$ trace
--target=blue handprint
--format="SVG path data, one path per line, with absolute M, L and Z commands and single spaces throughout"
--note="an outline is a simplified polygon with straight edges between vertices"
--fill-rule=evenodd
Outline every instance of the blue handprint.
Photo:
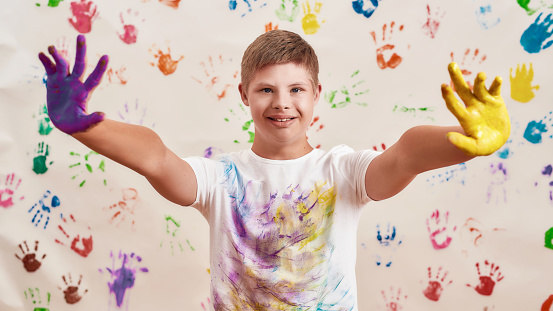
M 354 0 L 356 1 L 352 1 L 352 6 L 355 12 L 364 16 L 369 19 L 374 13 L 378 7 L 380 1 L 383 1 L 381 0 L 370 0 L 371 5 L 364 5 L 366 4 L 364 3 L 369 1 L 359 0 Z
M 376 237 L 378 241 L 382 251 L 385 251 L 389 253 L 383 260 L 383 256 L 378 255 L 380 254 L 375 254 L 375 258 L 377 266 L 380 266 L 384 262 L 385 267 L 390 267 L 392 263 L 392 259 L 393 253 L 402 242 L 401 238 L 396 240 L 396 226 L 390 226 L 390 223 L 388 223 L 386 232 L 383 236 L 380 229 L 380 224 L 377 224 L 377 235 Z
M 31 222 L 37 227 L 42 221 L 44 217 L 45 219 L 43 228 L 46 229 L 49 222 L 50 217 L 51 209 L 60 206 L 60 202 L 59 198 L 55 195 L 51 197 L 51 193 L 48 189 L 40 200 L 32 206 L 28 212 L 30 213 L 35 212 Z M 48 199 L 49 203 L 46 203 Z
M 240 16 L 243 17 L 247 14 L 247 13 L 252 12 L 252 4 L 249 2 L 252 0 L 242 0 L 247 6 L 247 11 L 246 11 Z M 231 11 L 235 11 L 236 10 L 238 5 L 237 0 L 230 0 L 228 6 L 229 4 L 229 8 Z M 261 3 L 263 4 L 259 5 L 259 8 L 261 8 L 267 5 L 267 2 L 259 1 L 264 3 Z M 259 0 L 254 0 L 252 1 L 256 2 Z
M 543 13 L 540 13 L 532 25 L 529 26 L 524 32 L 521 37 L 520 42 L 526 52 L 531 53 L 537 53 L 553 45 L 553 40 L 545 41 L 549 39 L 553 33 L 553 30 L 550 30 L 550 26 L 553 25 L 552 14 L 547 15 L 544 20 L 540 23 L 539 21 Z
M 553 121 L 552 114 L 553 112 L 549 112 L 549 116 L 545 116 L 543 119 L 538 121 L 534 120 L 528 123 L 523 135 L 526 140 L 533 144 L 537 144 L 542 142 L 542 134 L 548 131 L 547 124 L 543 123 L 548 121 L 549 127 L 553 126 Z M 549 138 L 553 138 L 552 134 Z

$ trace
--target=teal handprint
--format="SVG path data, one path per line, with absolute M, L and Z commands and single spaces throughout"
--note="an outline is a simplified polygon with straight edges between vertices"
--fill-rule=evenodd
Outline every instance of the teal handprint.
M 520 42 L 526 52 L 531 53 L 531 54 L 540 52 L 540 51 L 548 48 L 553 44 L 553 40 L 547 41 L 553 33 L 553 29 L 550 29 L 553 24 L 552 16 L 553 12 L 546 16 L 544 20 L 540 22 L 541 17 L 543 13 L 540 13 L 532 25 L 529 26 L 524 32 L 521 37 Z

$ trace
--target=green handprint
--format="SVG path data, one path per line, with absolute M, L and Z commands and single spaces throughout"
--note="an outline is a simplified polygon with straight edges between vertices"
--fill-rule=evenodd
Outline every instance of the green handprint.
M 43 174 L 48 171 L 49 166 L 54 162 L 52 161 L 48 163 L 47 158 L 49 155 L 49 146 L 43 142 L 39 142 L 38 145 L 37 149 L 35 151 L 35 155 L 36 155 L 33 159 L 33 171 L 37 174 Z
M 276 14 L 279 19 L 291 22 L 295 21 L 299 13 L 299 8 L 298 1 L 296 0 L 282 0 L 282 2 L 276 10 Z M 290 5 L 292 6 L 291 10 L 289 9 Z
M 174 255 L 174 243 L 173 239 L 175 242 L 179 247 L 181 252 L 185 251 L 180 241 L 176 240 L 176 237 L 177 233 L 181 226 L 180 221 L 175 220 L 172 216 L 167 215 L 165 216 L 166 226 L 166 233 L 169 237 L 171 240 L 169 243 L 171 250 L 171 254 Z M 186 241 L 191 250 L 194 251 L 195 249 L 190 243 L 188 239 L 186 239 Z M 160 244 L 160 247 L 163 247 L 163 240 Z
M 40 135 L 45 136 L 50 134 L 50 133 L 53 129 L 51 121 L 47 113 L 47 107 L 46 103 L 40 107 L 38 117 L 38 123 L 39 127 L 38 131 Z
M 247 132 L 249 137 L 248 143 L 253 143 L 255 135 L 255 133 L 254 132 L 250 130 L 252 126 L 253 122 L 253 120 L 246 110 L 244 108 L 242 104 L 238 104 L 241 110 L 244 115 L 249 117 L 249 120 L 243 123 L 242 127 L 242 131 Z M 233 116 L 238 118 L 239 120 L 243 118 L 237 116 L 233 109 L 229 109 L 229 111 Z M 223 119 L 227 122 L 231 122 L 229 118 L 227 118 Z M 236 139 L 235 138 L 234 143 L 240 143 L 240 141 Z
M 361 80 L 362 81 L 354 82 L 350 88 L 344 85 L 342 86 L 341 90 L 333 90 L 325 94 L 325 100 L 331 104 L 331 108 L 341 108 L 345 107 L 353 102 L 358 105 L 365 107 L 368 106 L 368 103 L 355 100 L 351 99 L 369 92 L 369 89 L 359 90 L 359 89 L 365 81 Z M 360 71 L 356 70 L 350 77 L 350 79 L 356 78 Z M 336 95 L 341 95 L 344 97 L 338 100 Z
M 41 305 L 43 302 L 40 294 L 40 290 L 37 288 L 29 288 L 28 290 L 24 292 L 25 298 L 31 301 L 33 305 Z M 49 308 L 41 307 L 36 307 L 32 310 L 35 311 L 49 311 Z M 48 291 L 47 294 L 46 306 L 48 306 L 50 302 L 51 295 Z
M 75 168 L 84 166 L 89 173 L 94 173 L 94 167 L 90 163 L 90 157 L 93 155 L 99 155 L 96 151 L 91 151 L 82 157 L 84 161 L 79 161 L 69 166 L 69 168 Z M 99 169 L 100 171 L 105 172 L 105 159 L 101 158 L 99 163 L 95 168 Z M 74 152 L 70 152 L 70 156 L 81 157 L 81 154 Z M 79 183 L 79 187 L 83 187 L 86 182 L 86 178 L 82 178 L 84 179 Z M 74 175 L 71 179 L 73 180 L 77 178 L 84 170 Z M 108 184 L 105 178 L 102 183 L 106 186 Z

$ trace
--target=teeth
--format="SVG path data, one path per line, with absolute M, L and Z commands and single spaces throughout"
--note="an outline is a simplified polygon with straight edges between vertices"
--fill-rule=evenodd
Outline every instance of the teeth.
M 277 118 L 273 119 L 280 122 L 283 122 L 291 120 L 291 118 L 281 119 L 275 119 Z

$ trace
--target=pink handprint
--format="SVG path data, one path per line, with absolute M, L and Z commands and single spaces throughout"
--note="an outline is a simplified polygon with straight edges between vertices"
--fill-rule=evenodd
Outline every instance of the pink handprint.
M 426 219 L 427 229 L 430 235 L 430 239 L 433 246 L 436 250 L 444 249 L 444 248 L 448 247 L 451 242 L 452 238 L 448 235 L 448 231 L 456 231 L 456 226 L 451 229 L 448 226 L 448 219 L 449 213 L 447 211 L 443 220 L 438 209 L 432 213 L 431 217 Z M 438 242 L 439 239 L 442 242 Z
M 126 18 L 124 18 L 124 14 L 122 11 L 120 14 L 120 18 L 123 28 L 123 33 L 118 33 L 119 37 L 123 42 L 127 44 L 131 44 L 136 43 L 137 40 L 138 30 L 134 24 L 134 19 L 136 19 L 139 13 L 130 9 L 125 12 Z M 124 20 L 127 19 L 127 21 Z
M 424 33 L 434 39 L 439 28 L 441 21 L 445 15 L 445 12 L 440 12 L 440 8 L 438 7 L 434 13 L 433 15 L 431 11 L 430 5 L 427 5 L 427 19 L 426 23 L 422 26 Z
M 396 22 L 392 21 L 389 26 L 389 32 L 387 38 L 387 33 L 388 25 L 384 24 L 382 27 L 382 42 L 378 48 L 376 52 L 377 56 L 377 62 L 378 66 L 382 69 L 391 68 L 395 68 L 402 62 L 402 58 L 394 51 L 396 45 L 388 43 L 391 39 L 394 31 L 395 23 Z M 375 31 L 371 31 L 371 34 L 376 45 L 379 46 L 379 45 Z M 391 53 L 393 54 L 387 59 L 389 60 L 385 60 L 385 54 Z M 404 25 L 399 26 L 399 32 L 403 31 Z
M 78 1 L 71 2 L 71 9 L 73 16 L 68 20 L 78 32 L 83 34 L 90 32 L 92 27 L 92 23 L 96 18 L 98 16 L 97 7 L 92 1 L 82 0 Z
M 480 283 L 478 285 L 474 286 L 467 284 L 467 286 L 472 287 L 480 294 L 485 296 L 489 296 L 493 293 L 494 287 L 496 283 L 501 281 L 504 277 L 499 270 L 499 266 L 494 263 L 491 263 L 487 260 L 485 260 L 483 268 L 488 270 L 486 275 L 481 272 L 480 263 L 478 262 L 475 264 L 477 269 L 478 274 Z
M 390 287 L 390 296 L 389 301 L 386 295 L 384 290 L 381 291 L 385 304 L 386 308 L 386 311 L 398 311 L 403 309 L 403 307 L 401 304 L 401 300 L 407 298 L 407 295 L 402 295 L 401 290 L 401 288 L 398 289 L 396 294 L 393 287 Z
M 449 272 L 445 271 L 443 275 L 440 279 L 440 274 L 442 270 L 442 267 L 439 267 L 434 278 L 432 276 L 432 272 L 431 267 L 428 267 L 428 285 L 423 293 L 427 298 L 433 301 L 438 301 L 445 287 L 449 285 L 453 282 L 451 280 L 447 283 L 446 278 Z
M 21 179 L 16 176 L 14 172 L 10 174 L 8 174 L 5 180 L 3 188 L 0 188 L 0 206 L 4 208 L 8 208 L 14 205 L 13 199 L 14 195 L 19 187 L 21 183 Z M 25 198 L 22 196 L 17 199 L 20 200 Z
M 87 257 L 93 249 L 93 240 L 91 235 L 87 232 L 88 237 L 82 236 L 78 233 L 71 236 L 66 232 L 69 231 L 59 224 L 58 228 L 62 233 L 64 237 L 65 242 L 55 239 L 55 243 L 56 242 L 64 246 L 69 244 L 70 247 L 74 252 L 83 257 Z M 76 223 L 74 216 L 70 214 L 69 218 L 72 222 L 68 222 L 66 218 L 62 214 L 61 218 L 65 226 L 71 226 Z M 88 231 L 90 231 L 90 227 L 88 227 Z

